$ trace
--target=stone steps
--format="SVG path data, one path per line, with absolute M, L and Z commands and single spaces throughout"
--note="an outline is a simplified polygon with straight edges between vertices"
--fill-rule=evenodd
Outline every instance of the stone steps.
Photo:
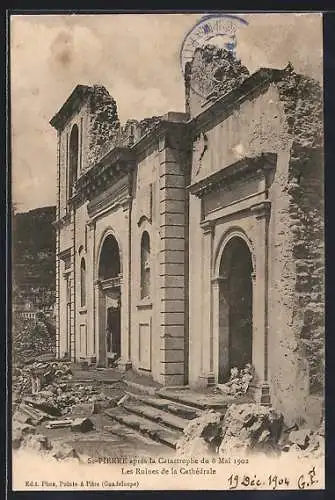
M 135 394 L 139 394 L 151 396 L 155 396 L 156 392 L 160 389 L 159 388 L 154 386 L 148 385 L 146 385 L 132 381 L 124 379 L 123 378 L 123 382 L 128 386 L 130 392 Z
M 133 430 L 144 436 L 169 447 L 175 449 L 177 441 L 182 437 L 184 429 L 190 421 L 200 415 L 202 411 L 192 406 L 179 403 L 172 401 L 157 394 L 157 388 L 144 386 L 143 388 L 140 384 L 130 383 L 124 397 L 120 400 L 117 407 L 110 409 L 106 409 L 103 413 L 120 425 L 119 432 L 125 427 Z
M 141 395 L 126 391 L 126 394 L 130 396 L 131 398 L 160 410 L 168 411 L 170 413 L 185 419 L 190 420 L 198 416 L 202 413 L 199 409 L 183 404 L 176 403 L 162 397 L 149 397 Z
M 191 420 L 202 415 L 205 410 L 214 409 L 224 414 L 234 399 L 220 394 L 199 392 L 193 391 L 188 388 L 158 388 L 150 385 L 146 386 L 133 382 L 126 386 L 125 396 L 119 402 L 117 407 L 105 410 L 104 413 L 115 422 L 119 422 L 121 432 L 123 426 L 133 430 L 146 437 L 175 449 L 177 441 L 182 437 L 185 428 Z
M 175 448 L 177 442 L 182 435 L 182 432 L 175 430 L 169 429 L 160 424 L 146 418 L 133 413 L 130 413 L 128 409 L 121 407 L 105 410 L 105 414 L 113 420 L 127 427 L 129 427 L 150 438 L 154 441 L 159 442 L 171 448 Z
M 225 396 L 221 394 L 207 394 L 193 391 L 187 388 L 178 389 L 162 388 L 156 392 L 156 396 L 187 407 L 190 407 L 198 411 L 202 411 L 212 409 L 218 411 L 225 412 L 232 403 L 236 402 L 236 398 L 232 396 Z
M 183 431 L 185 427 L 188 423 L 188 420 L 182 418 L 164 411 L 139 402 L 137 403 L 131 401 L 130 404 L 126 402 L 121 406 L 130 412 L 143 417 L 147 419 L 160 424 L 178 431 Z
M 106 432 L 124 440 L 141 445 L 141 444 L 146 447 L 150 446 L 157 447 L 161 446 L 162 444 L 158 442 L 151 439 L 150 437 L 140 433 L 134 429 L 127 426 L 118 422 L 113 420 L 113 422 L 109 417 L 109 421 L 104 427 L 104 432 Z

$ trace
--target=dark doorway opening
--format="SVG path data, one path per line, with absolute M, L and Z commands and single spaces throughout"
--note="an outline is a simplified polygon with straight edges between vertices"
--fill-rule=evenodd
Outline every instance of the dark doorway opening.
M 102 316 L 100 322 L 101 327 L 100 336 L 100 358 L 105 360 L 106 366 L 120 358 L 121 354 L 121 271 L 119 247 L 117 241 L 113 235 L 108 235 L 103 244 L 100 256 L 99 267 L 99 279 L 101 283 L 100 304 L 100 313 Z
M 120 307 L 117 308 L 113 307 L 107 307 L 106 334 L 106 347 L 107 357 L 117 359 L 121 356 L 121 327 Z
M 219 381 L 222 382 L 226 381 L 230 374 L 230 370 L 235 367 L 239 369 L 243 368 L 248 363 L 252 364 L 252 345 L 253 341 L 252 304 L 253 299 L 252 278 L 253 269 L 251 256 L 249 248 L 242 238 L 234 237 L 227 243 L 222 256 L 220 266 L 220 314 L 219 323 L 220 327 L 219 350 Z

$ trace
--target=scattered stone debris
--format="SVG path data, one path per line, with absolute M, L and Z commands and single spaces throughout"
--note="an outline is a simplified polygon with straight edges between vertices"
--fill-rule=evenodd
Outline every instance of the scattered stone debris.
M 27 435 L 36 433 L 36 429 L 33 425 L 22 423 L 18 421 L 14 421 L 13 423 L 12 434 L 12 445 L 13 449 L 18 449 L 21 445 L 22 442 Z
M 295 425 L 289 428 L 285 426 L 282 414 L 273 408 L 253 403 L 245 404 L 232 404 L 224 415 L 213 410 L 208 411 L 199 417 L 194 419 L 185 427 L 182 438 L 177 442 L 176 449 L 178 455 L 195 456 L 218 454 L 222 456 L 244 456 L 259 453 L 276 456 L 285 453 L 293 453 L 300 458 L 321 458 L 324 454 L 324 421 L 318 430 L 314 431 Z
M 42 389 L 49 390 L 53 390 L 52 386 L 61 380 L 66 382 L 72 378 L 70 363 L 71 362 L 56 361 L 52 362 L 37 362 L 27 365 L 18 365 L 14 367 L 12 376 L 13 392 L 15 392 L 17 397 L 23 394 L 33 394 L 40 391 Z
M 29 365 L 14 368 L 13 393 L 13 419 L 22 424 L 37 426 L 41 425 L 44 421 L 48 421 L 47 427 L 53 429 L 67 427 L 73 431 L 86 432 L 93 429 L 93 425 L 88 416 L 103 412 L 106 408 L 115 407 L 120 397 L 106 395 L 99 384 L 93 383 L 89 384 L 82 382 L 74 382 L 70 362 L 62 361 L 52 362 L 36 362 Z M 20 444 L 20 437 L 16 431 L 14 447 Z
M 275 452 L 279 450 L 278 443 L 282 428 L 283 422 L 283 415 L 271 408 L 255 404 L 232 404 L 228 409 L 225 416 L 218 412 L 212 410 L 197 418 L 191 421 L 184 431 L 184 435 L 177 444 L 177 448 L 178 454 L 184 455 L 195 454 L 202 454 L 205 450 L 209 453 L 217 453 L 228 456 L 247 454 L 254 451 L 262 451 L 266 453 Z
M 74 459 L 81 460 L 81 458 L 77 451 L 69 445 L 61 443 L 58 443 L 53 446 L 52 453 L 52 457 L 59 461 L 61 460 Z
M 243 404 L 239 405 L 233 404 L 228 409 L 223 420 L 222 431 L 223 438 L 218 451 L 220 455 L 238 455 L 249 454 L 253 452 L 263 452 L 267 454 L 275 454 L 279 453 L 279 448 L 278 444 L 283 427 L 283 415 L 272 407 L 268 407 L 256 404 Z
M 69 428 L 75 432 L 81 432 L 85 433 L 90 431 L 94 429 L 94 425 L 90 419 L 85 417 L 80 418 L 57 420 L 53 421 L 46 424 L 46 428 L 52 429 L 65 428 Z
M 85 433 L 90 431 L 94 429 L 94 426 L 92 422 L 89 418 L 75 418 L 71 423 L 71 430 L 75 432 L 81 432 Z
M 69 428 L 71 427 L 72 421 L 71 419 L 64 419 L 62 420 L 56 420 L 52 422 L 50 422 L 46 424 L 46 428 L 50 429 Z
M 36 434 L 29 429 L 28 431 L 24 428 L 20 428 L 16 426 L 13 429 L 13 449 L 17 450 L 20 449 L 28 449 L 33 450 L 44 455 L 48 455 L 59 461 L 61 460 L 74 459 L 81 461 L 83 459 L 78 452 L 72 447 L 65 443 L 55 442 L 52 441 L 47 437 L 41 434 Z
M 296 424 L 293 428 L 285 429 L 281 438 L 281 451 L 287 453 L 294 453 L 301 459 L 307 458 L 309 459 L 313 458 L 318 459 L 324 456 L 325 450 L 325 442 L 324 423 L 321 423 L 319 429 L 315 430 L 303 427 L 299 429 Z
M 48 452 L 53 449 L 52 448 L 53 446 L 50 440 L 45 436 L 41 434 L 29 434 L 27 437 L 22 440 L 21 447 L 26 448 L 30 448 L 35 450 L 39 452 Z
M 184 436 L 177 442 L 176 449 L 178 455 L 185 455 L 189 456 L 194 455 L 206 455 L 215 452 L 222 438 L 221 432 L 223 415 L 213 410 L 210 410 L 199 417 L 192 420 L 190 422 L 184 429 Z
M 55 326 L 50 323 L 42 316 L 41 316 L 36 320 L 14 317 L 12 330 L 13 338 L 12 344 L 13 346 L 13 358 L 16 364 L 23 364 L 32 360 L 36 360 L 37 356 L 48 354 L 54 357 L 55 351 Z
M 246 394 L 248 390 L 250 384 L 253 379 L 254 375 L 254 369 L 251 364 L 246 364 L 246 366 L 240 370 L 235 367 L 231 369 L 230 379 L 227 383 L 223 384 L 217 384 L 217 389 L 223 394 L 236 396 Z

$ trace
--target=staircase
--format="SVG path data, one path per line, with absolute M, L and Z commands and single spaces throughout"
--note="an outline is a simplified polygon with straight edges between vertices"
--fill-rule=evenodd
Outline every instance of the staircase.
M 128 389 L 116 407 L 103 411 L 107 421 L 104 429 L 113 433 L 120 433 L 120 429 L 130 429 L 152 440 L 175 450 L 177 441 L 181 438 L 184 429 L 191 420 L 201 415 L 204 410 L 212 408 L 216 410 L 225 412 L 230 402 L 223 401 L 221 396 L 208 396 L 185 389 L 159 389 L 126 382 Z

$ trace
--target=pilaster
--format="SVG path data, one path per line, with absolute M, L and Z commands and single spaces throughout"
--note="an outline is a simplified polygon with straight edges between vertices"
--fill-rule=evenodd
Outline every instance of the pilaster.
M 268 241 L 269 221 L 271 209 L 271 202 L 267 200 L 254 206 L 251 209 L 257 221 L 258 231 L 258 242 L 256 254 L 256 276 L 254 279 L 253 301 L 254 313 L 254 330 L 253 334 L 254 338 L 253 347 L 253 364 L 256 370 L 256 377 L 258 380 L 255 397 L 259 402 L 266 405 L 270 404 L 270 396 L 268 378 Z
M 160 329 L 161 333 L 160 354 L 161 359 L 160 366 L 160 380 L 165 385 L 183 385 L 185 380 L 185 367 L 184 363 L 185 351 L 185 292 L 185 223 L 186 219 L 185 212 L 186 208 L 185 197 L 185 174 L 178 150 L 170 148 L 166 137 L 159 140 L 160 176 L 159 182 L 160 192 L 160 236 L 161 240 L 159 266 L 160 270 Z
M 212 302 L 212 288 L 211 279 L 212 257 L 212 252 L 214 229 L 214 224 L 211 222 L 206 222 L 201 225 L 203 233 L 202 258 L 202 288 L 201 292 L 202 298 L 202 334 L 201 338 L 202 346 L 202 359 L 201 374 L 199 378 L 199 385 L 202 386 L 214 385 L 214 373 L 213 350 L 213 325 Z
M 214 374 L 216 382 L 223 382 L 226 375 L 229 371 L 229 306 L 226 297 L 227 275 L 221 275 L 212 280 L 212 307 L 213 313 L 212 317 L 213 325 L 213 334 Z

